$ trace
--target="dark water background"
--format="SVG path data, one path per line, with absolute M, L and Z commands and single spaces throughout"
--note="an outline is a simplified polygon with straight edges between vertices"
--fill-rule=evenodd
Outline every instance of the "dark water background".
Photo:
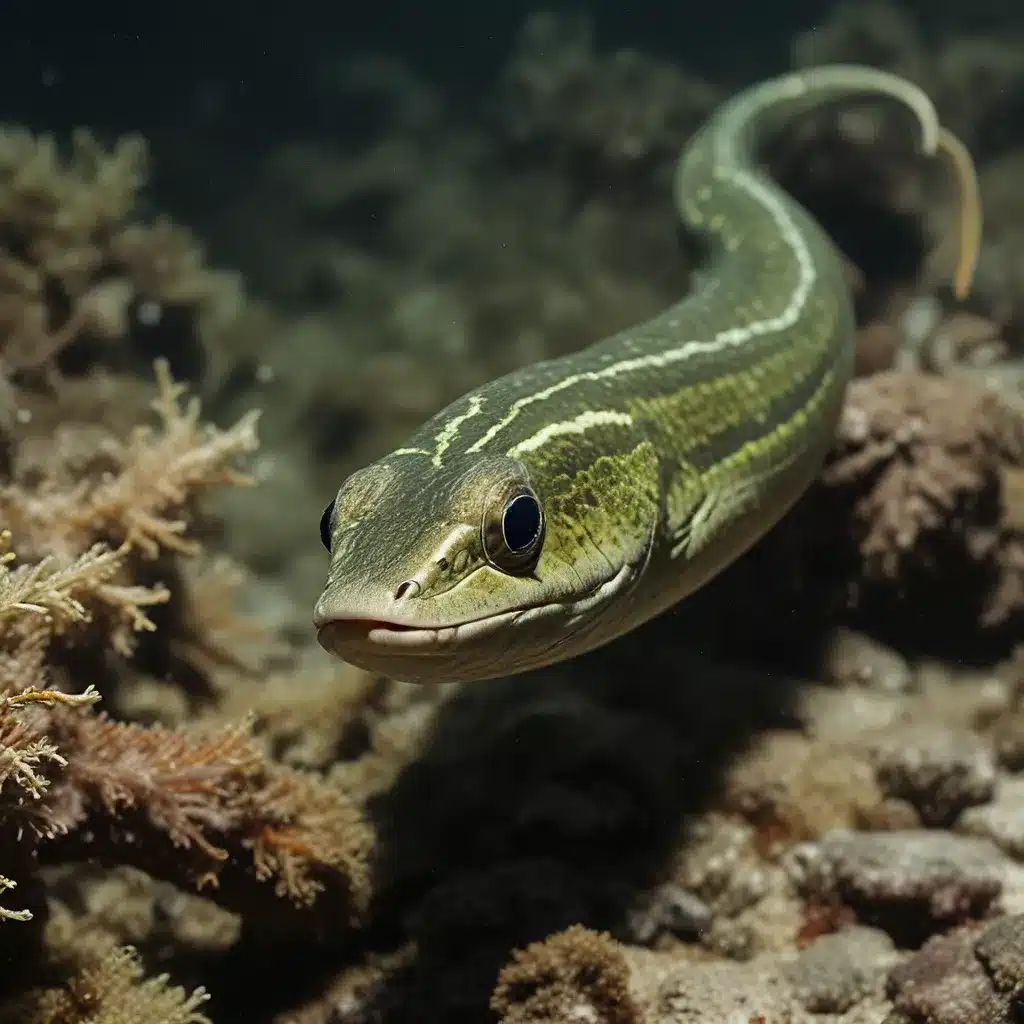
M 352 55 L 386 53 L 400 58 L 456 97 L 492 80 L 528 15 L 544 8 L 587 13 L 595 27 L 598 49 L 632 47 L 673 60 L 716 81 L 748 81 L 786 65 L 791 38 L 825 18 L 838 5 L 828 0 L 702 4 L 682 2 L 539 4 L 530 0 L 503 0 L 495 4 L 402 0 L 372 3 L 299 1 L 286 4 L 225 2 L 146 5 L 49 3 L 4 1 L 0 6 L 0 120 L 58 133 L 84 123 L 102 132 L 141 131 L 152 139 L 157 165 L 166 168 L 176 131 L 210 132 L 209 142 L 253 153 L 309 131 L 346 132 L 334 95 L 324 87 L 323 69 Z M 923 0 L 906 0 L 902 4 L 926 35 L 953 21 L 961 32 L 981 31 L 1006 23 L 1012 5 L 998 2 L 936 5 Z
M 472 104 L 496 79 L 529 16 L 542 10 L 585 13 L 593 28 L 597 52 L 630 48 L 667 60 L 721 86 L 741 86 L 789 66 L 792 39 L 824 22 L 842 5 L 832 0 L 726 3 L 663 2 L 544 4 L 529 0 L 503 0 L 492 5 L 447 0 L 425 3 L 409 0 L 370 2 L 299 0 L 290 3 L 190 2 L 154 5 L 0 0 L 0 121 L 65 138 L 74 127 L 87 126 L 106 143 L 130 131 L 145 135 L 152 159 L 147 196 L 160 209 L 203 232 L 236 199 L 263 156 L 296 138 L 344 144 L 349 137 L 380 132 L 380 123 L 361 123 L 333 81 L 348 59 L 371 55 L 394 57 L 444 94 L 451 105 Z M 891 5 L 908 13 L 923 37 L 1003 31 L 1020 17 L 1009 0 L 980 0 L 974 3 L 903 0 Z M 209 237 L 211 257 L 233 258 Z

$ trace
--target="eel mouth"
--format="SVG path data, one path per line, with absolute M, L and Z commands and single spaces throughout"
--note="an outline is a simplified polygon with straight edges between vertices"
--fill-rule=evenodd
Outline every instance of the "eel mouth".
M 428 653 L 437 646 L 438 629 L 413 627 L 391 621 L 372 619 L 343 618 L 328 621 L 318 629 L 317 637 L 320 646 L 329 652 L 341 656 L 363 650 L 398 649 Z
M 380 654 L 391 651 L 397 654 L 450 656 L 454 646 L 486 636 L 523 615 L 524 610 L 515 610 L 457 624 L 441 626 L 413 626 L 390 620 L 368 618 L 346 617 L 330 619 L 319 626 L 317 636 L 320 646 L 344 660 L 360 653 Z
M 413 623 L 375 616 L 347 613 L 331 614 L 326 608 L 314 614 L 318 642 L 327 652 L 353 664 L 383 663 L 387 659 L 431 657 L 453 659 L 464 649 L 470 658 L 479 656 L 482 646 L 496 632 L 513 626 L 535 642 L 538 631 L 550 630 L 549 620 L 553 617 L 577 618 L 591 614 L 604 598 L 622 589 L 631 579 L 630 567 L 626 565 L 608 579 L 603 581 L 583 594 L 498 612 L 478 618 L 456 623 Z

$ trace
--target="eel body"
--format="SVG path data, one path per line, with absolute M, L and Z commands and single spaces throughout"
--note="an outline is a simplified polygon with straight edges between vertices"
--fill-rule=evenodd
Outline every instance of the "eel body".
M 733 561 L 782 516 L 814 479 L 829 448 L 854 360 L 854 315 L 840 255 L 816 220 L 760 168 L 758 152 L 767 130 L 822 103 L 874 97 L 904 106 L 915 119 L 919 145 L 926 154 L 940 146 L 940 127 L 928 97 L 901 78 L 867 67 L 826 65 L 753 85 L 718 109 L 682 152 L 674 178 L 674 207 L 686 230 L 702 240 L 708 255 L 695 290 L 663 313 L 569 356 L 525 367 L 465 394 L 422 426 L 404 446 L 349 477 L 325 512 L 320 531 L 331 555 L 328 579 L 314 614 L 321 645 L 346 661 L 408 681 L 465 681 L 509 674 L 557 662 L 600 646 L 670 607 Z

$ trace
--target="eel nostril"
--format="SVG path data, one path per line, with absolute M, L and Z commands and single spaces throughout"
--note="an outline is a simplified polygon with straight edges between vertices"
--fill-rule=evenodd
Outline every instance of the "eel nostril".
M 399 584 L 394 596 L 396 600 L 400 600 L 406 597 L 415 597 L 419 593 L 420 587 L 416 581 L 412 580 L 407 580 Z

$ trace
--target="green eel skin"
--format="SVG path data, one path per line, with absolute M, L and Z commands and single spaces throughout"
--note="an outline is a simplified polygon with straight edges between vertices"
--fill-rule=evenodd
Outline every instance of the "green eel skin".
M 349 477 L 325 512 L 320 532 L 331 553 L 329 575 L 314 616 L 321 646 L 352 664 L 402 680 L 424 682 L 471 681 L 537 668 L 589 651 L 636 627 L 694 591 L 738 556 L 780 518 L 816 476 L 832 439 L 854 357 L 854 319 L 840 258 L 828 236 L 803 208 L 757 166 L 757 149 L 768 128 L 821 103 L 875 96 L 900 103 L 915 115 L 924 152 L 935 152 L 942 132 L 929 99 L 913 85 L 886 72 L 857 66 L 826 66 L 791 74 L 755 85 L 720 107 L 679 158 L 674 187 L 676 208 L 686 228 L 706 241 L 710 255 L 695 291 L 658 316 L 564 358 L 531 365 L 472 390 L 428 421 L 399 449 Z

